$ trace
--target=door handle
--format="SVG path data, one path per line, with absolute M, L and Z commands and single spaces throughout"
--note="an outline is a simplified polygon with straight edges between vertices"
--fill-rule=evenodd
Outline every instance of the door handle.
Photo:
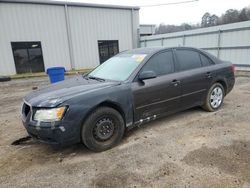
M 172 81 L 172 83 L 174 86 L 178 86 L 180 83 L 180 81 L 175 79 Z
M 211 72 L 207 72 L 206 74 L 206 78 L 212 78 Z

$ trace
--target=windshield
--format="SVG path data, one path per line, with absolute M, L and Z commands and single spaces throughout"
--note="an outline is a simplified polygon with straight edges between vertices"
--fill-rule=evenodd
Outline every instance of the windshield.
M 139 65 L 144 59 L 147 55 L 148 54 L 121 54 L 116 56 L 109 59 L 88 74 L 88 77 L 94 77 L 104 79 L 114 80 L 118 81 L 122 81 L 126 80 Z

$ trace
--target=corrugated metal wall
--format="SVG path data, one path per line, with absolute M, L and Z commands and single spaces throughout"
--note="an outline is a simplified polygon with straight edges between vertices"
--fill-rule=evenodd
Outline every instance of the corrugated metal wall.
M 63 66 L 70 70 L 68 43 L 67 44 L 67 38 L 65 20 L 64 7 L 62 6 L 39 5 L 39 6 L 32 4 L 18 4 L 0 3 L 0 58 L 0 74 L 7 75 L 14 74 L 16 73 L 12 51 L 11 44 L 10 42 L 25 41 L 41 41 L 42 48 L 44 61 L 46 68 L 52 66 Z
M 232 62 L 240 67 L 250 67 L 250 21 L 236 23 L 218 26 L 186 31 L 167 34 L 156 35 L 141 37 L 140 42 L 140 47 L 163 46 L 169 47 L 184 46 L 188 46 L 192 47 L 201 48 L 224 60 L 228 60 Z
M 151 35 L 155 33 L 156 25 L 152 25 L 142 24 L 140 26 L 140 35 Z
M 131 10 L 104 9 L 99 8 L 77 7 L 68 7 L 69 13 L 70 26 L 72 35 L 73 53 L 74 60 L 76 68 L 93 68 L 98 64 L 99 60 L 98 44 L 97 41 L 100 40 L 119 40 L 119 50 L 122 51 L 132 48 L 132 33 L 131 14 Z
M 106 8 L 90 7 L 67 6 L 68 14 L 68 20 L 70 32 L 70 36 L 72 47 L 72 58 L 70 58 L 70 47 L 67 32 L 67 22 L 64 5 L 55 5 L 16 3 L 0 3 L 0 75 L 11 75 L 16 73 L 13 55 L 11 46 L 11 42 L 26 41 L 41 41 L 45 68 L 53 66 L 63 66 L 69 71 L 72 67 L 72 62 L 75 69 L 92 68 L 99 65 L 98 40 L 119 40 L 119 50 L 123 51 L 137 46 L 138 42 L 139 15 L 138 10 Z

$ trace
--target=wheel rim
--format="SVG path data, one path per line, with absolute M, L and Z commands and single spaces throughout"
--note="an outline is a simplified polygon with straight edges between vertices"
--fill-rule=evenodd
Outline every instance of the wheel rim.
M 219 87 L 215 87 L 212 91 L 210 97 L 210 103 L 213 108 L 217 108 L 221 105 L 223 97 L 223 92 L 221 88 Z
M 115 129 L 115 125 L 112 119 L 108 117 L 104 117 L 106 118 L 103 118 L 97 121 L 97 122 L 94 127 L 93 131 L 94 135 L 94 138 L 99 141 L 104 141 L 108 140 L 114 135 Z

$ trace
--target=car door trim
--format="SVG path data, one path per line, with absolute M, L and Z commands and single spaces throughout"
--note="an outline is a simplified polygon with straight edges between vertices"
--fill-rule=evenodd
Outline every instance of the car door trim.
M 192 92 L 182 95 L 180 96 L 184 97 L 187 96 L 198 93 L 205 91 L 206 91 L 206 89 L 202 89 L 200 90 L 199 90 Z
M 177 99 L 179 98 L 188 96 L 194 94 L 202 92 L 206 90 L 207 89 L 203 89 L 193 92 L 191 92 L 186 94 L 175 97 L 169 98 L 171 99 L 163 100 L 155 102 L 145 105 L 140 106 L 136 108 L 137 110 L 145 107 L 152 106 L 153 105 L 162 103 Z
M 173 100 L 177 99 L 181 97 L 181 95 L 179 96 L 168 99 L 155 102 L 145 105 L 140 106 L 135 109 L 139 109 L 153 105 L 162 103 Z

